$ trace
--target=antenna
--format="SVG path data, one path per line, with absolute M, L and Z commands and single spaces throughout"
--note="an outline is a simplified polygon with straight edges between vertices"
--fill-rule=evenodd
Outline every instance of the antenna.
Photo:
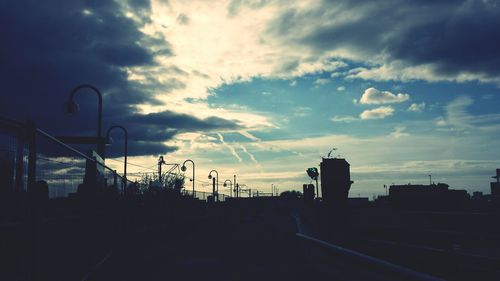
M 327 156 L 327 158 L 330 158 L 332 153 L 332 152 L 337 150 L 337 148 L 333 147 L 329 152 Z

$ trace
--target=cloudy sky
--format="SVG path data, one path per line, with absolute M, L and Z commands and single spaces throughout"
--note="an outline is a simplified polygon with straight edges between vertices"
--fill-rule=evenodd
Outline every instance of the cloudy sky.
M 426 183 L 430 173 L 436 182 L 445 182 L 456 188 L 489 192 L 489 179 L 500 166 L 500 1 L 491 0 L 473 1 L 409 1 L 405 0 L 357 1 L 276 0 L 190 1 L 133 0 L 125 1 L 31 1 L 7 0 L 0 3 L 1 42 L 0 47 L 2 93 L 0 97 L 0 113 L 11 118 L 36 120 L 38 126 L 53 134 L 91 134 L 95 132 L 95 96 L 79 94 L 80 114 L 70 117 L 63 114 L 62 106 L 72 88 L 85 82 L 94 85 L 104 93 L 104 128 L 117 123 L 128 128 L 130 135 L 130 152 L 131 172 L 154 166 L 159 155 L 163 155 L 168 163 L 180 163 L 189 158 L 195 160 L 200 189 L 210 189 L 202 184 L 211 169 L 217 169 L 221 182 L 237 173 L 239 181 L 254 189 L 270 191 L 272 182 L 280 189 L 301 189 L 302 183 L 310 183 L 304 170 L 318 165 L 333 147 L 338 149 L 334 153 L 350 161 L 353 181 L 351 196 L 384 194 L 383 184 Z M 120 134 L 116 131 L 107 162 L 120 170 Z

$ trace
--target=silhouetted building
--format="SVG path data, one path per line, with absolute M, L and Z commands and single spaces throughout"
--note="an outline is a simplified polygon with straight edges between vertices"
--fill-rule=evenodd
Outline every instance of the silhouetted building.
M 303 195 L 304 201 L 308 203 L 312 203 L 314 201 L 315 195 L 315 188 L 313 184 L 303 184 Z
M 369 205 L 370 203 L 369 198 L 367 197 L 354 197 L 352 198 L 348 198 L 348 205 L 351 207 L 359 208 L 360 207 L 365 207 Z
M 345 159 L 337 158 L 323 158 L 320 165 L 321 187 L 323 201 L 325 205 L 333 205 L 337 204 L 341 205 L 345 205 L 347 201 L 349 189 L 350 189 L 352 182 L 350 178 L 350 165 Z
M 457 210 L 466 208 L 470 202 L 470 197 L 466 190 L 457 190 L 449 189 L 449 185 L 444 183 L 437 183 L 439 184 L 423 185 L 416 185 L 412 184 L 402 185 L 391 185 L 389 191 L 389 200 L 393 206 L 406 209 L 419 210 L 423 209 L 440 210 Z
M 492 182 L 490 183 L 491 193 L 492 197 L 496 199 L 500 198 L 500 169 L 496 169 L 496 176 L 491 177 L 496 179 L 496 182 Z
M 484 198 L 483 192 L 475 191 L 475 193 L 474 191 L 471 199 L 474 200 L 483 200 Z

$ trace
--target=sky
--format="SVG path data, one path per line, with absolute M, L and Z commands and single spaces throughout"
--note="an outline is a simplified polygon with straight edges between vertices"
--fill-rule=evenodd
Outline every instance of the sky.
M 96 99 L 90 94 L 79 94 L 80 113 L 75 116 L 66 116 L 61 108 L 72 88 L 84 83 L 95 85 L 103 94 L 104 128 L 123 124 L 129 135 L 129 174 L 155 166 L 160 154 L 169 163 L 182 164 L 187 158 L 196 162 L 196 190 L 209 190 L 208 171 L 217 169 L 220 183 L 236 174 L 238 183 L 262 192 L 270 192 L 272 183 L 281 191 L 291 189 L 301 190 L 302 184 L 311 182 L 304 170 L 316 166 L 334 148 L 332 155 L 346 159 L 351 165 L 352 186 L 350 196 L 384 195 L 384 184 L 428 183 L 430 174 L 433 181 L 449 183 L 452 188 L 489 193 L 489 183 L 496 168 L 500 168 L 500 21 L 500 1 L 409 1 L 405 0 L 355 1 L 282 1 L 278 0 L 188 1 L 140 0 L 118 1 L 33 1 L 7 0 L 0 3 L 1 42 L 0 46 L 1 116 L 23 120 L 35 120 L 37 126 L 54 135 L 91 135 L 95 133 Z M 122 134 L 114 132 L 106 163 L 122 172 Z M 191 176 L 191 166 L 187 163 L 186 175 Z

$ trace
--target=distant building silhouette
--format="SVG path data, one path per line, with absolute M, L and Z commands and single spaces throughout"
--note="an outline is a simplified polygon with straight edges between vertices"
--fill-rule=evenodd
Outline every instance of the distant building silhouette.
M 323 201 L 325 205 L 345 205 L 347 201 L 349 190 L 353 182 L 350 178 L 350 164 L 345 159 L 339 158 L 323 158 L 320 165 L 321 187 Z
M 314 185 L 310 184 L 303 184 L 303 197 L 305 202 L 307 203 L 311 203 L 314 201 L 315 195 L 315 189 Z
M 491 182 L 490 184 L 491 192 L 491 196 L 495 199 L 500 199 L 500 169 L 496 169 L 496 176 L 491 177 L 496 179 L 496 181 L 495 182 Z
M 470 198 L 470 197 L 466 190 L 459 190 L 449 189 L 449 185 L 444 183 L 437 183 L 439 184 L 423 185 L 418 184 L 396 185 L 391 185 L 389 191 L 389 200 L 393 206 L 406 209 L 419 210 L 423 209 L 442 210 L 455 210 L 467 208 Z

